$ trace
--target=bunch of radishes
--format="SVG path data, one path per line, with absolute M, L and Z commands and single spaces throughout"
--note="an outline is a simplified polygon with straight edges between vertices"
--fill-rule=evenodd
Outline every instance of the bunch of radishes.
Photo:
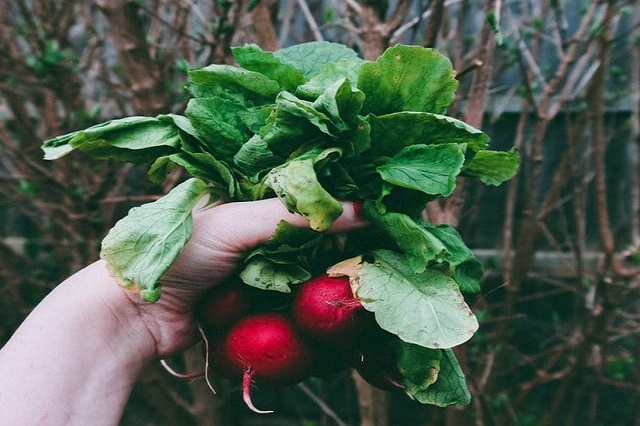
M 269 386 L 283 386 L 295 384 L 311 376 L 319 377 L 348 368 L 355 368 L 363 378 L 373 385 L 385 389 L 400 388 L 393 353 L 383 340 L 389 335 L 376 324 L 373 313 L 366 311 L 353 293 L 348 278 L 322 275 L 297 286 L 291 294 L 281 293 L 253 288 L 239 281 L 229 282 L 214 288 L 203 301 L 198 310 L 200 321 L 212 348 L 208 355 L 211 374 L 242 380 L 243 398 L 248 408 L 259 413 L 271 412 L 257 409 L 251 401 L 251 383 Z

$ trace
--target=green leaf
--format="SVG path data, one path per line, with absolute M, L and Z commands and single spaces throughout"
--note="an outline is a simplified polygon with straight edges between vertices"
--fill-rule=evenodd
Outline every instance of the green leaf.
M 278 58 L 284 63 L 292 66 L 303 72 L 305 78 L 309 79 L 321 73 L 326 65 L 338 62 L 342 60 L 358 62 L 361 61 L 356 52 L 342 44 L 330 42 L 320 41 L 297 44 L 274 52 L 274 56 Z
M 252 133 L 258 133 L 265 125 L 265 124 L 271 115 L 275 107 L 275 104 L 266 104 L 259 106 L 253 107 L 249 107 L 244 111 L 239 112 L 240 118 L 243 122 L 245 127 Z
M 436 225 L 425 222 L 420 224 L 444 245 L 445 249 L 443 252 L 443 260 L 449 263 L 452 276 L 460 286 L 462 292 L 476 293 L 480 292 L 480 281 L 484 272 L 484 268 L 470 249 L 469 249 L 456 229 L 448 225 Z
M 166 170 L 170 169 L 169 162 L 183 167 L 190 176 L 211 182 L 214 188 L 227 194 L 227 198 L 232 198 L 236 197 L 238 191 L 236 179 L 227 165 L 208 153 L 191 153 L 184 152 L 158 158 L 150 168 L 148 173 L 152 181 L 157 182 L 161 182 L 163 177 L 166 176 Z
M 236 166 L 252 181 L 257 180 L 259 174 L 285 162 L 285 159 L 273 153 L 265 140 L 260 135 L 256 134 L 244 144 L 235 155 L 233 161 Z
M 182 141 L 181 148 L 186 151 L 193 152 L 199 152 L 201 148 L 200 147 L 202 143 L 198 138 L 198 133 L 187 117 L 175 114 L 168 114 L 157 116 L 163 119 L 171 121 L 182 133 Z
M 465 302 L 456 282 L 445 274 L 435 269 L 428 269 L 421 273 L 414 273 L 403 255 L 389 250 L 375 250 L 358 261 L 353 259 L 334 266 L 328 271 L 332 275 L 349 275 L 354 292 L 366 309 L 375 313 L 375 318 L 380 327 L 396 335 L 405 342 L 433 349 L 450 348 L 461 344 L 470 339 L 478 328 L 478 321 Z M 353 267 L 353 262 L 360 262 L 357 266 Z
M 373 63 L 362 64 L 358 81 L 358 88 L 366 94 L 366 100 L 362 112 L 379 115 L 402 111 L 410 111 L 429 112 L 437 114 L 443 114 L 454 99 L 458 84 L 450 60 L 435 50 L 416 46 L 397 45 L 389 48 Z
M 303 228 L 294 226 L 285 221 L 280 221 L 273 236 L 260 246 L 268 253 L 294 252 L 298 253 L 304 250 L 310 250 L 321 239 L 322 234 L 307 228 Z
M 391 156 L 404 147 L 417 144 L 434 144 L 451 143 L 466 144 L 472 152 L 486 149 L 489 143 L 489 137 L 481 131 L 457 119 L 443 115 L 420 112 L 407 111 L 378 116 L 369 115 L 367 119 L 371 126 L 372 145 L 370 155 Z
M 404 148 L 385 164 L 376 169 L 384 181 L 397 186 L 423 192 L 427 194 L 447 196 L 451 194 L 455 188 L 457 177 L 462 169 L 465 157 L 463 148 L 467 147 L 453 143 L 448 144 L 430 145 L 413 145 Z
M 290 64 L 285 63 L 272 52 L 265 51 L 254 44 L 248 44 L 241 47 L 232 47 L 231 51 L 240 66 L 246 69 L 260 73 L 279 83 L 282 89 L 290 91 L 294 91 L 296 87 L 306 82 L 303 72 Z
M 300 86 L 296 90 L 295 94 L 304 98 L 314 99 L 320 96 L 330 86 L 339 80 L 345 78 L 353 82 L 357 82 L 360 68 L 365 61 L 357 57 L 341 59 L 335 62 L 327 63 L 306 83 Z
M 508 151 L 500 151 L 486 150 L 480 151 L 474 155 L 470 162 L 466 164 L 463 171 L 464 175 L 479 178 L 484 184 L 497 186 L 510 179 L 515 175 L 518 169 L 520 161 L 519 153 L 515 147 Z
M 309 253 L 316 249 L 323 235 L 308 228 L 296 227 L 284 221 L 281 221 L 272 237 L 267 241 L 251 250 L 245 257 L 245 266 L 240 275 L 245 283 L 259 288 L 287 293 L 291 291 L 290 286 L 307 280 L 312 276 L 303 260 L 308 258 Z
M 423 392 L 437 381 L 440 369 L 440 363 L 443 356 L 441 349 L 433 349 L 398 341 L 397 344 L 397 362 L 398 368 L 403 378 L 404 391 L 409 395 L 414 395 L 418 393 Z
M 278 157 L 287 158 L 295 151 L 300 149 L 310 142 L 323 138 L 332 137 L 334 130 L 330 118 L 325 114 L 315 109 L 311 102 L 302 100 L 287 92 L 283 92 L 278 95 L 274 112 L 263 128 L 259 131 L 258 135 L 270 150 Z
M 440 361 L 440 369 L 436 382 L 425 389 L 412 389 L 407 393 L 418 401 L 424 404 L 431 404 L 442 407 L 454 405 L 466 405 L 470 403 L 471 399 L 471 395 L 467 387 L 465 376 L 452 350 L 445 348 L 442 352 L 442 357 Z
M 342 213 L 342 206 L 318 181 L 314 168 L 314 159 L 311 154 L 306 156 L 301 156 L 271 170 L 268 175 L 266 183 L 284 203 L 290 211 L 299 213 L 308 220 L 311 228 L 318 231 L 325 231 Z
M 380 216 L 370 203 L 365 203 L 365 212 L 375 226 L 383 230 L 405 255 L 407 264 L 413 272 L 419 273 L 425 270 L 429 262 L 433 261 L 440 262 L 447 257 L 447 249 L 444 243 L 423 226 L 405 214 L 394 212 L 388 212 Z
M 112 120 L 90 127 L 84 130 L 62 135 L 44 142 L 42 146 L 47 160 L 57 159 L 69 153 L 75 149 L 83 150 L 98 158 L 111 158 L 138 163 L 149 162 L 159 156 L 174 152 L 180 147 L 182 140 L 178 129 L 171 120 L 161 116 L 157 118 L 134 116 L 125 118 Z
M 343 78 L 330 85 L 313 103 L 314 108 L 325 113 L 330 119 L 332 123 L 338 130 L 343 131 L 349 130 L 351 126 L 358 123 L 358 114 L 364 101 L 364 93 L 354 88 L 348 80 Z
M 197 133 L 198 138 L 202 141 L 209 152 L 221 160 L 230 160 L 246 140 L 252 136 L 245 126 L 241 115 L 246 109 L 243 105 L 218 97 L 210 98 L 194 98 L 189 101 L 185 112 Z
M 332 123 L 330 117 L 323 112 L 318 110 L 315 104 L 311 102 L 299 99 L 294 95 L 288 92 L 281 92 L 276 99 L 276 107 L 278 115 L 282 113 L 301 118 L 307 121 L 318 129 L 323 133 L 328 135 L 332 135 L 335 133 L 331 127 Z
M 311 275 L 308 271 L 299 265 L 290 263 L 282 264 L 276 263 L 269 259 L 259 256 L 254 256 L 248 262 L 240 274 L 240 278 L 247 284 L 258 288 L 286 293 L 291 293 L 291 285 L 299 284 L 310 279 Z
M 245 106 L 259 105 L 272 102 L 275 97 L 280 91 L 279 83 L 260 73 L 228 65 L 213 64 L 189 72 L 190 81 L 187 87 L 192 96 L 197 98 L 204 97 L 221 97 Z
M 203 181 L 192 178 L 177 186 L 165 196 L 153 202 L 131 209 L 126 217 L 117 222 L 102 242 L 101 256 L 107 263 L 108 268 L 117 280 L 125 287 L 139 290 L 143 300 L 153 302 L 160 298 L 160 286 L 158 281 L 177 257 L 191 235 L 192 227 L 192 210 L 202 197 L 208 193 L 208 187 Z

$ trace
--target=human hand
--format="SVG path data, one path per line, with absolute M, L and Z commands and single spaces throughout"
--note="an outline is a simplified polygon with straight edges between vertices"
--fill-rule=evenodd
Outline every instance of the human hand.
M 137 295 L 131 295 L 131 300 L 136 304 L 147 327 L 154 337 L 159 357 L 165 357 L 184 349 L 195 341 L 195 324 L 193 314 L 193 309 L 196 303 L 208 289 L 219 283 L 234 272 L 247 251 L 270 238 L 274 233 L 279 222 L 284 220 L 295 226 L 308 227 L 308 222 L 302 216 L 288 212 L 280 200 L 274 198 L 256 201 L 227 203 L 194 211 L 193 234 L 178 258 L 161 279 L 162 287 L 162 297 L 156 302 L 151 304 L 140 301 Z M 328 232 L 342 232 L 366 226 L 366 222 L 360 215 L 356 204 L 346 201 L 343 205 L 343 213 L 330 228 Z

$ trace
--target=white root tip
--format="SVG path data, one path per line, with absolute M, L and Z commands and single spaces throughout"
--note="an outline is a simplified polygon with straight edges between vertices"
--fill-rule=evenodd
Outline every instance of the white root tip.
M 243 377 L 242 385 L 243 393 L 243 400 L 247 407 L 257 414 L 270 414 L 275 411 L 269 410 L 261 410 L 255 407 L 251 399 L 251 388 L 252 382 L 253 372 L 249 366 L 245 371 Z
M 167 372 L 173 376 L 182 379 L 193 379 L 203 377 L 203 373 L 179 373 L 174 370 L 168 363 L 165 359 L 160 359 L 160 363 Z
M 203 328 L 198 322 L 197 328 L 203 340 L 205 348 L 205 364 L 204 377 L 208 387 L 215 396 L 216 393 L 215 389 L 212 385 L 209 379 L 209 343 Z

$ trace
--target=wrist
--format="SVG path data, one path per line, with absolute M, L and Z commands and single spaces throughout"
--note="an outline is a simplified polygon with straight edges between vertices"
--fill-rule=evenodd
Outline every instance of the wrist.
M 114 315 L 124 315 L 131 332 L 131 337 L 137 339 L 144 339 L 145 357 L 149 360 L 162 359 L 183 350 L 195 341 L 195 334 L 191 311 L 184 303 L 179 289 L 163 289 L 162 295 L 158 301 L 152 303 L 143 301 L 139 293 L 122 287 L 109 273 L 104 262 L 100 260 L 99 265 L 112 282 L 110 290 L 115 293 L 113 301 L 118 312 L 114 312 Z
M 8 383 L 20 384 L 14 389 L 0 387 L 0 399 L 14 410 L 0 410 L 0 424 L 36 424 L 46 417 L 51 424 L 89 424 L 104 423 L 104 419 L 117 418 L 124 408 L 132 389 L 146 365 L 156 357 L 157 349 L 155 340 L 127 295 L 108 274 L 102 262 L 96 262 L 73 275 L 53 290 L 32 312 L 0 352 L 0 376 Z
M 118 357 L 122 357 L 123 364 L 131 364 L 132 368 L 142 368 L 157 356 L 156 339 L 144 320 L 138 306 L 132 302 L 132 297 L 127 290 L 120 286 L 108 271 L 104 261 L 98 261 L 86 267 L 61 284 L 62 287 L 68 286 L 68 290 L 84 300 L 93 300 L 93 303 L 88 303 L 86 308 L 92 310 L 91 319 L 92 326 L 99 330 L 105 340 L 104 344 L 109 346 L 108 350 Z M 86 312 L 77 314 L 80 316 L 89 317 Z

